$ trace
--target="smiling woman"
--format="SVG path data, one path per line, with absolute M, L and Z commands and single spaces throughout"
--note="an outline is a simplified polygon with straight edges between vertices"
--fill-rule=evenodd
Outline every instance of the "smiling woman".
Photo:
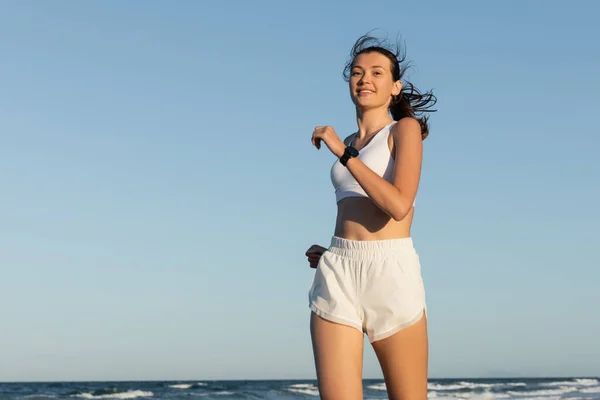
M 319 391 L 322 399 L 362 399 L 362 380 L 363 334 L 367 334 L 381 365 L 390 399 L 427 399 L 428 345 L 425 294 L 418 255 L 413 245 L 410 233 L 422 162 L 422 142 L 429 133 L 427 118 L 419 115 L 436 102 L 432 93 L 422 94 L 409 83 L 402 81 L 405 70 L 402 65 L 404 59 L 388 49 L 374 38 L 366 36 L 359 39 L 352 50 L 351 59 L 344 70 L 351 98 L 355 106 L 358 130 L 342 140 L 331 126 L 316 126 L 311 139 L 318 150 L 323 142 L 336 159 L 330 172 L 338 206 L 335 230 L 329 249 L 314 244 L 306 253 L 310 264 L 316 271 L 309 293 L 310 325 Z

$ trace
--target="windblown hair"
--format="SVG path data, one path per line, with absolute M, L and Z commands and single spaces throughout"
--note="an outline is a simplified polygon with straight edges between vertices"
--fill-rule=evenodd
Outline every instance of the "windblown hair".
M 408 67 L 403 64 L 406 59 L 405 52 L 401 52 L 401 48 L 398 44 L 393 52 L 385 42 L 372 36 L 364 35 L 357 40 L 351 51 L 351 57 L 344 69 L 343 75 L 345 80 L 349 81 L 353 65 L 355 60 L 358 55 L 365 53 L 377 52 L 385 56 L 390 60 L 392 76 L 394 81 L 402 80 L 402 89 L 399 95 L 393 97 L 390 103 L 389 110 L 394 120 L 399 120 L 406 117 L 413 117 L 418 121 L 421 127 L 422 140 L 429 135 L 428 116 L 422 114 L 424 113 L 438 111 L 429 109 L 438 101 L 432 92 L 421 93 L 413 84 L 403 79 L 405 73 Z

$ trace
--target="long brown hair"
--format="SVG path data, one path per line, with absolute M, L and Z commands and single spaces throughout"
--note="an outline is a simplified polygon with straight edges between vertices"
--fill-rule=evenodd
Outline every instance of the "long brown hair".
M 438 111 L 429 109 L 438 101 L 431 91 L 422 93 L 410 82 L 403 80 L 401 93 L 393 98 L 390 103 L 389 109 L 393 119 L 396 121 L 406 117 L 412 117 L 418 120 L 421 127 L 421 131 L 422 139 L 425 139 L 429 133 L 428 116 L 422 113 Z M 352 49 L 350 61 L 346 64 L 343 74 L 345 80 L 349 82 L 352 67 L 357 56 L 364 53 L 376 52 L 385 56 L 390 60 L 392 76 L 394 81 L 402 80 L 405 73 L 408 67 L 403 64 L 406 59 L 405 52 L 401 52 L 401 48 L 397 44 L 397 48 L 395 52 L 387 48 L 383 41 L 372 36 L 364 35 L 357 40 Z

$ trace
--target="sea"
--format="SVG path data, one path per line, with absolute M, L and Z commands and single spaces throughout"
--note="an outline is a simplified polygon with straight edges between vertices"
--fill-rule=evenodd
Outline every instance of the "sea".
M 208 400 L 247 399 L 318 399 L 319 396 L 315 380 L 204 380 L 196 381 L 131 381 L 109 382 L 28 382 L 0 383 L 0 400 L 33 399 L 155 399 L 204 399 Z M 578 378 L 528 378 L 494 379 L 431 379 L 428 384 L 428 400 L 460 400 L 464 399 L 487 400 L 504 399 L 527 400 L 554 400 L 563 399 L 578 400 L 589 399 L 600 400 L 600 380 L 595 377 L 582 377 Z M 387 399 L 385 383 L 381 380 L 368 380 L 364 381 L 364 399 Z

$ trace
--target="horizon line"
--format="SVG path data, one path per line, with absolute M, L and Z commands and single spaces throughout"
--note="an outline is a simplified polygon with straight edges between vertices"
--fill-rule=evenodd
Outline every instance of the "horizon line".
M 317 378 L 224 378 L 218 379 L 214 378 L 206 379 L 187 378 L 185 379 L 131 379 L 105 380 L 93 379 L 89 380 L 85 379 L 79 380 L 28 380 L 6 381 L 0 380 L 0 384 L 21 383 L 76 383 L 95 382 L 116 383 L 139 382 L 206 382 L 229 381 L 304 381 L 308 380 L 315 381 Z M 473 380 L 496 379 L 587 379 L 600 379 L 600 376 L 558 375 L 560 376 L 510 376 L 491 376 L 469 377 L 428 377 L 428 380 Z M 383 380 L 382 377 L 373 378 L 365 377 L 362 380 Z

